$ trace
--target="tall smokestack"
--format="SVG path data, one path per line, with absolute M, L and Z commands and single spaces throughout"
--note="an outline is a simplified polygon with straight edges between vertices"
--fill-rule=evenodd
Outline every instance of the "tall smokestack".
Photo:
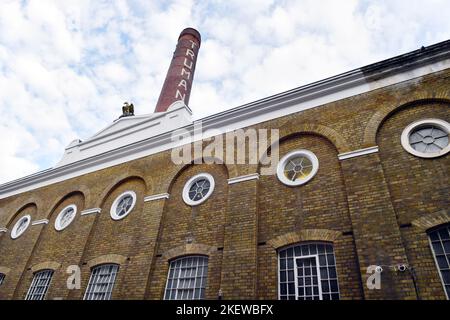
M 199 32 L 192 28 L 186 28 L 180 34 L 176 48 L 161 92 L 154 112 L 165 112 L 172 103 L 181 100 L 187 105 L 188 105 L 194 74 L 196 64 L 197 56 L 201 42 L 201 37 Z

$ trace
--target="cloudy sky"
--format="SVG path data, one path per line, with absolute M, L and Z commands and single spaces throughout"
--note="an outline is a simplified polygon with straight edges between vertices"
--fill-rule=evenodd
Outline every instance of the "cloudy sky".
M 51 167 L 60 160 L 65 147 L 75 138 L 86 139 L 110 123 L 120 115 L 123 101 L 134 102 L 136 115 L 153 112 L 180 30 L 189 26 L 196 28 L 203 36 L 190 103 L 196 119 L 305 84 L 450 38 L 450 19 L 446 13 L 450 12 L 450 1 L 446 0 L 298 0 L 294 1 L 256 0 L 197 1 L 189 0 L 161 1 L 142 0 L 126 1 L 41 0 L 27 1 L 0 0 L 0 183 Z

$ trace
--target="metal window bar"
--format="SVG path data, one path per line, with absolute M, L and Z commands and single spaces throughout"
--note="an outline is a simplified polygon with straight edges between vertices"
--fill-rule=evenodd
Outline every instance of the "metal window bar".
M 167 280 L 164 300 L 195 300 L 204 299 L 205 295 L 208 263 L 208 258 L 203 256 L 187 256 L 171 261 Z
M 44 300 L 46 294 L 48 290 L 53 274 L 53 270 L 43 270 L 34 274 L 33 280 L 26 296 L 25 300 Z
M 115 264 L 105 264 L 92 268 L 91 274 L 87 289 L 85 293 L 84 300 L 110 300 L 112 295 L 113 287 L 115 282 L 116 276 L 118 272 L 119 266 Z
M 450 299 L 450 225 L 447 225 L 433 231 L 428 234 L 431 247 L 435 261 L 441 280 L 447 299 Z
M 279 299 L 284 300 L 292 300 L 316 298 L 319 297 L 320 300 L 339 300 L 340 298 L 337 272 L 333 246 L 327 243 L 305 243 L 285 248 L 279 251 L 278 267 Z M 305 268 L 302 261 L 307 261 L 307 265 Z M 318 289 L 313 285 L 317 281 Z M 318 295 L 313 292 L 318 290 Z M 311 258 L 314 258 L 314 262 L 312 262 Z M 315 266 L 310 265 L 315 263 Z M 316 273 L 316 275 L 311 274 Z
M 1 273 L 0 274 L 0 287 L 2 285 L 6 276 L 5 274 Z

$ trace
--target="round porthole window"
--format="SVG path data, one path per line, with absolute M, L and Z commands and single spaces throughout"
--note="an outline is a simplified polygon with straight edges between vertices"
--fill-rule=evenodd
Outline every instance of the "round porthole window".
M 207 173 L 202 173 L 190 178 L 184 186 L 182 196 L 185 203 L 191 206 L 195 206 L 200 204 L 207 200 L 213 192 L 215 184 L 213 176 Z
M 112 205 L 110 213 L 112 219 L 116 220 L 120 220 L 126 217 L 133 209 L 136 203 L 136 193 L 133 191 L 126 191 L 116 198 Z
M 60 231 L 64 229 L 71 224 L 75 217 L 77 212 L 77 209 L 76 205 L 72 204 L 64 208 L 58 215 L 55 221 L 55 230 Z
M 401 142 L 404 149 L 415 156 L 425 158 L 431 158 L 443 156 L 450 151 L 449 136 L 450 128 L 450 124 L 444 120 L 434 119 L 424 119 L 413 123 L 404 129 L 401 138 Z
M 284 184 L 288 186 L 297 186 L 302 185 L 306 183 L 312 179 L 318 171 L 319 165 L 318 159 L 315 154 L 307 150 L 297 150 L 288 154 L 281 159 L 278 165 L 277 170 L 277 176 L 280 181 Z
M 14 239 L 15 239 L 21 236 L 29 226 L 31 221 L 31 216 L 29 215 L 25 215 L 18 220 L 14 226 L 11 232 L 11 238 Z

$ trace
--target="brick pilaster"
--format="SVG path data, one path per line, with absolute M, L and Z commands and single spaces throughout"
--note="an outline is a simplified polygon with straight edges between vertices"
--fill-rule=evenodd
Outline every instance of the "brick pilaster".
M 228 203 L 225 232 L 221 287 L 224 299 L 256 299 L 257 265 L 257 180 L 252 180 L 229 185 Z
M 356 247 L 360 264 L 361 277 L 363 282 L 364 294 L 366 299 L 417 299 L 414 284 L 408 272 L 400 273 L 394 270 L 394 266 L 401 264 L 409 264 L 403 244 L 393 205 L 392 205 L 388 188 L 378 154 L 373 154 L 345 160 L 341 163 L 348 196 L 349 209 L 353 227 Z M 371 265 L 382 265 L 384 270 L 381 275 L 381 290 L 369 290 L 366 284 L 367 276 L 367 268 Z

